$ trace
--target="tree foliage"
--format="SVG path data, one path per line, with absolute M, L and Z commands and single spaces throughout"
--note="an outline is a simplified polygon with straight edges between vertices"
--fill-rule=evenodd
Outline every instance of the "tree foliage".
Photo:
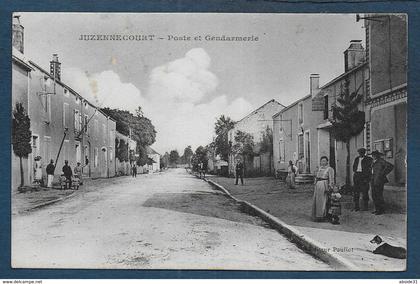
M 126 161 L 126 163 L 129 159 L 128 150 L 128 146 L 125 140 L 116 138 L 116 156 L 119 160 L 121 162 Z
M 337 104 L 332 106 L 333 118 L 331 122 L 332 126 L 331 130 L 336 140 L 347 143 L 353 137 L 357 135 L 363 131 L 365 122 L 365 113 L 357 108 L 362 101 L 362 95 L 356 92 L 349 92 L 349 82 L 350 81 L 346 80 L 343 85 L 340 93 L 337 99 Z
M 184 149 L 184 153 L 183 154 L 180 158 L 180 162 L 183 164 L 190 164 L 191 160 L 192 157 L 194 153 L 193 153 L 191 145 L 189 145 Z
M 12 138 L 13 152 L 19 157 L 20 167 L 20 187 L 24 186 L 24 175 L 22 162 L 22 158 L 27 157 L 32 151 L 31 142 L 32 134 L 30 128 L 30 119 L 21 103 L 17 103 L 13 112 L 12 131 Z
M 273 152 L 273 132 L 272 130 L 268 125 L 265 130 L 262 134 L 262 138 L 261 142 L 259 142 L 260 149 L 259 150 L 260 153 L 270 153 L 272 156 Z
M 331 132 L 336 140 L 344 142 L 346 145 L 347 154 L 346 161 L 346 188 L 349 189 L 350 185 L 350 141 L 352 137 L 356 136 L 363 131 L 365 122 L 365 113 L 357 108 L 364 98 L 359 94 L 357 89 L 354 93 L 349 91 L 349 81 L 345 80 L 344 84 L 342 85 L 340 93 L 337 99 L 337 104 L 332 106 L 333 118 L 331 121 L 332 125 Z
M 130 134 L 130 128 L 131 130 L 131 138 L 141 145 L 146 146 L 152 145 L 155 141 L 156 137 L 156 132 L 155 128 L 151 122 L 148 118 L 144 117 L 140 107 L 136 110 L 136 115 L 131 114 L 129 111 L 116 109 L 104 108 L 101 110 L 108 115 L 116 121 L 116 130 L 124 135 L 129 136 Z
M 220 157 L 224 160 L 228 160 L 229 155 L 231 150 L 231 145 L 229 144 L 228 135 L 229 130 L 233 129 L 234 126 L 234 122 L 228 117 L 223 116 L 225 115 L 221 115 L 217 120 L 215 124 L 215 133 L 216 135 L 214 143 L 215 147 L 215 151 L 216 155 L 220 155 Z
M 178 151 L 176 150 L 171 150 L 169 156 L 169 163 L 172 164 L 178 164 L 180 156 L 179 155 Z
M 19 157 L 27 157 L 32 151 L 31 142 L 31 138 L 32 134 L 30 128 L 30 119 L 21 103 L 17 103 L 13 112 L 12 139 L 13 150 L 15 154 Z
M 232 152 L 236 154 L 239 154 L 245 157 L 253 157 L 255 153 L 254 154 L 254 149 L 255 143 L 254 145 L 253 137 L 251 134 L 241 131 L 237 131 L 235 134 L 235 139 L 234 137 L 235 142 L 232 147 Z

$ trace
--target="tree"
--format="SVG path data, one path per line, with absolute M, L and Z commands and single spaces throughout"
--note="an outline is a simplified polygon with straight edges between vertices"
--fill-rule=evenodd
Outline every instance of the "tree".
M 253 137 L 251 134 L 241 131 L 237 131 L 234 138 L 235 142 L 232 147 L 232 152 L 238 155 L 238 154 L 243 156 L 243 158 L 252 157 L 254 156 L 254 144 Z
M 15 111 L 13 111 L 12 134 L 12 140 L 13 150 L 15 154 L 19 157 L 20 169 L 20 176 L 21 180 L 20 183 L 20 187 L 23 187 L 24 183 L 24 174 L 23 169 L 22 158 L 27 158 L 32 151 L 31 142 L 32 134 L 30 128 L 30 119 L 21 103 L 16 103 Z
M 229 143 L 228 134 L 229 130 L 233 129 L 234 125 L 234 122 L 228 117 L 223 116 L 225 115 L 221 115 L 217 120 L 215 124 L 215 131 L 216 137 L 214 143 L 215 141 L 215 151 L 216 155 L 220 155 L 222 159 L 227 161 L 231 150 L 231 146 Z
M 121 162 L 125 161 L 127 162 L 129 158 L 128 155 L 128 144 L 122 139 L 116 139 L 116 142 L 119 141 L 116 144 L 116 156 L 119 160 Z
M 189 164 L 191 163 L 191 157 L 192 157 L 194 153 L 193 153 L 191 145 L 190 145 L 184 149 L 184 152 L 181 158 L 182 163 Z
M 169 156 L 169 163 L 172 164 L 177 164 L 179 160 L 179 154 L 177 150 L 171 150 Z
M 331 131 L 335 139 L 346 144 L 347 155 L 346 162 L 346 189 L 349 190 L 350 188 L 350 141 L 352 137 L 356 136 L 363 131 L 365 122 L 365 113 L 357 108 L 362 101 L 362 95 L 358 93 L 359 89 L 350 93 L 349 88 L 349 82 L 347 78 L 341 88 L 340 93 L 337 99 L 337 104 L 332 106 L 333 118 L 331 121 L 332 125 Z
M 262 138 L 261 142 L 259 142 L 260 146 L 260 150 L 259 148 L 260 153 L 270 153 L 271 156 L 273 153 L 273 132 L 272 130 L 268 125 L 265 130 L 262 134 Z

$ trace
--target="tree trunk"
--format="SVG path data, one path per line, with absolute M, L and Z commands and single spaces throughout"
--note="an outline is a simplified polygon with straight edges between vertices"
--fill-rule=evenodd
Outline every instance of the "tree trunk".
M 24 174 L 22 162 L 22 158 L 20 155 L 19 159 L 20 163 L 20 176 L 21 180 L 20 183 L 20 187 L 23 187 L 24 185 Z
M 350 177 L 350 141 L 349 139 L 346 143 L 347 156 L 346 159 L 346 189 L 349 190 L 351 186 Z

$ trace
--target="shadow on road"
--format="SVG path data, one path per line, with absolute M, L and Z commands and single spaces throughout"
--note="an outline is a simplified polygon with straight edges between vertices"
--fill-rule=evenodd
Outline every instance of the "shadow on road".
M 240 210 L 240 206 L 232 200 L 227 198 L 221 194 L 217 193 L 202 191 L 198 191 L 190 193 L 158 193 L 153 195 L 153 197 L 148 199 L 143 205 L 145 207 L 152 207 L 165 209 L 185 213 L 223 219 L 235 222 L 246 223 L 269 228 L 269 225 L 257 217 L 247 215 Z

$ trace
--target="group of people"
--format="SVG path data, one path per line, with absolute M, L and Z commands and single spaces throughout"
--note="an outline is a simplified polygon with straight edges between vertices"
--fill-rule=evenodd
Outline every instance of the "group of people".
M 387 175 L 393 170 L 394 166 L 382 158 L 383 154 L 376 150 L 371 153 L 371 157 L 366 156 L 366 149 L 360 148 L 353 164 L 353 198 L 354 206 L 353 211 L 364 211 L 368 210 L 369 194 L 369 188 L 371 188 L 372 198 L 374 203 L 375 209 L 372 213 L 379 216 L 385 212 L 385 204 L 383 194 L 384 184 L 388 182 Z M 339 216 L 341 212 L 340 197 L 339 189 L 335 184 L 334 169 L 329 166 L 328 157 L 324 156 L 320 160 L 320 165 L 315 178 L 315 185 L 313 198 L 312 217 L 313 221 L 323 221 L 327 220 L 334 224 L 339 224 Z M 360 208 L 360 197 L 362 197 L 362 205 Z
M 77 162 L 77 166 L 74 169 L 74 173 L 66 159 L 62 168 L 62 175 L 66 178 L 69 188 L 73 187 L 72 186 L 72 176 L 76 176 L 80 179 L 80 184 L 83 184 L 82 177 L 82 172 L 83 168 L 80 162 Z M 41 184 L 39 185 L 44 185 L 43 178 L 41 156 L 35 157 L 34 174 L 34 178 L 35 182 Z M 51 188 L 53 183 L 55 170 L 54 160 L 51 159 L 49 164 L 46 166 L 47 182 L 46 187 Z

